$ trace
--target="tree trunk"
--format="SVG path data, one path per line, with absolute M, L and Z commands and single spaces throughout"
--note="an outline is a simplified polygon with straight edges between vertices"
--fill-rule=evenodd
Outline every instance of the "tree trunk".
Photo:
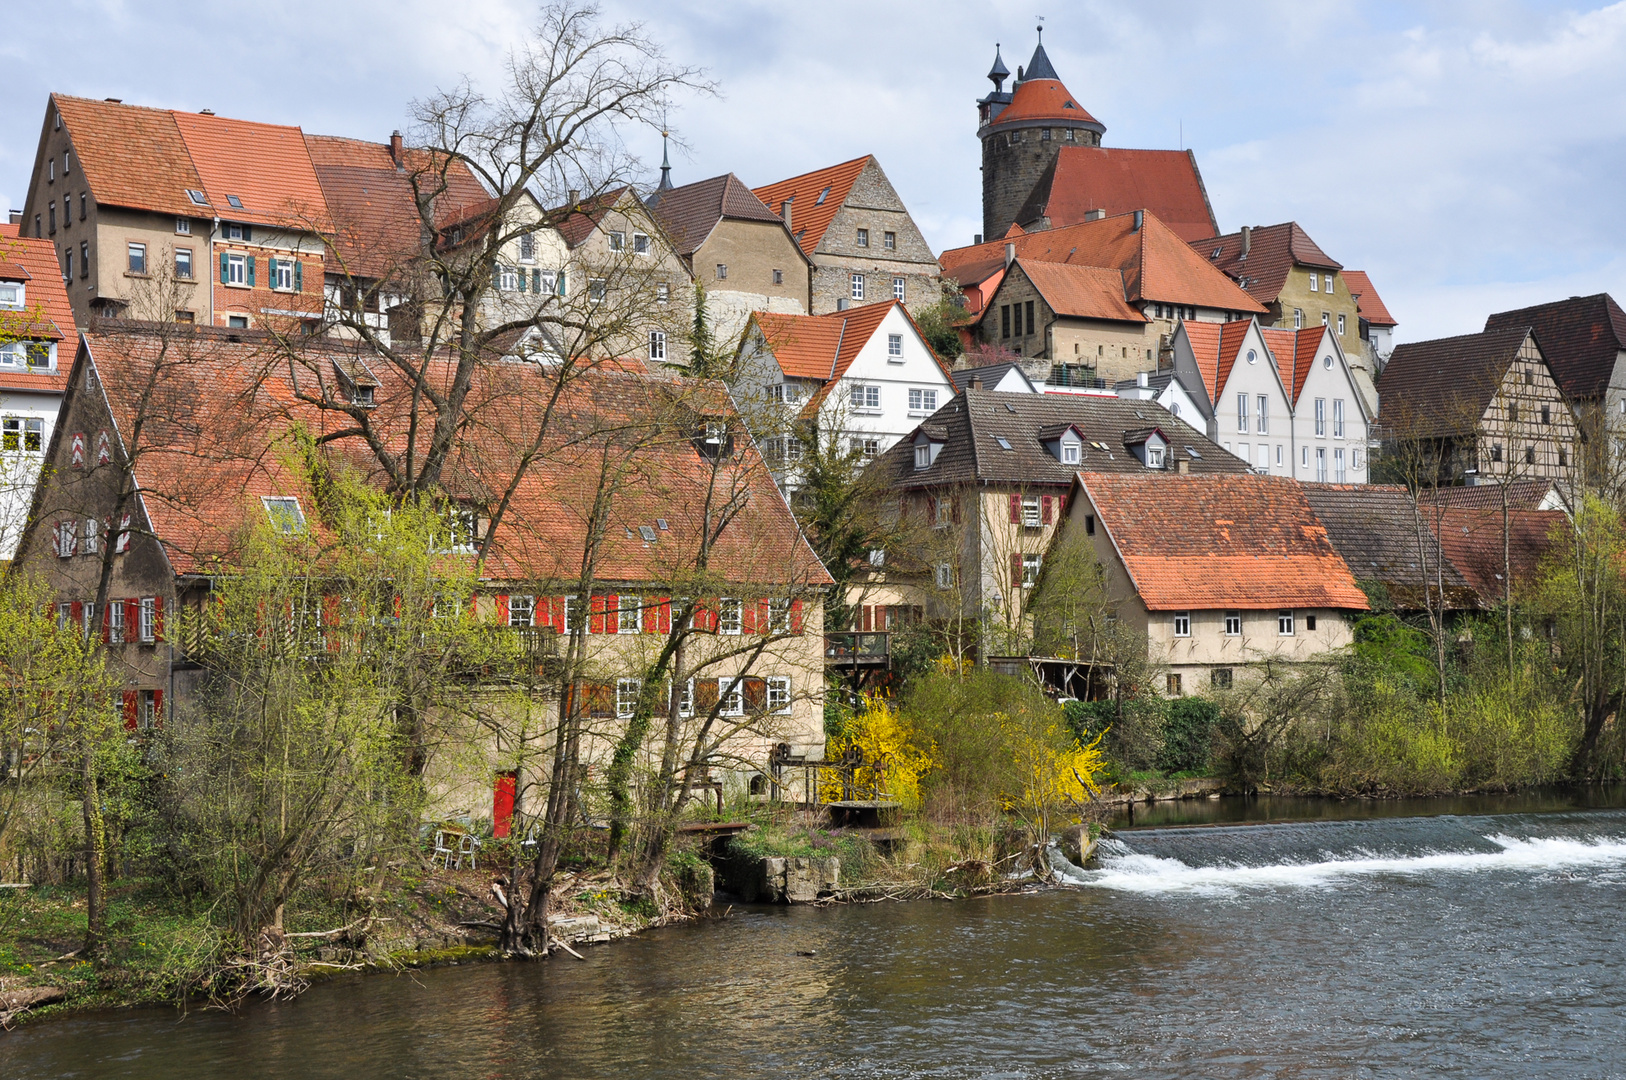
M 87 892 L 87 926 L 82 955 L 87 959 L 97 959 L 105 943 L 106 935 L 105 884 L 106 836 L 95 763 L 94 747 L 87 736 L 82 752 L 82 805 L 84 821 Z

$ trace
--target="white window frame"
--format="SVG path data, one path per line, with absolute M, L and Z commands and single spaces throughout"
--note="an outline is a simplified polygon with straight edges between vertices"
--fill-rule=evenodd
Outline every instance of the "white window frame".
M 1333 399 L 1333 437 L 1341 439 L 1345 437 L 1345 400 L 1341 399 Z
M 579 629 L 579 598 L 575 595 L 568 595 L 562 598 L 563 606 L 563 633 L 569 634 Z
M 615 705 L 617 718 L 625 719 L 633 716 L 635 712 L 639 695 L 641 691 L 641 680 L 634 678 L 623 678 L 616 679 L 616 698 Z
M 11 310 L 24 310 L 26 306 L 26 285 L 22 282 L 0 282 L 0 309 Z M 1626 398 L 1621 404 L 1626 405 Z
M 650 251 L 649 236 L 646 234 L 635 232 L 633 234 L 633 253 L 637 256 L 641 256 L 648 255 Z
M 189 281 L 193 280 L 195 271 L 192 249 L 188 248 L 176 247 L 174 251 L 176 278 Z M 184 273 L 182 267 L 183 260 L 185 264 Z
M 1021 505 L 1022 526 L 1026 528 L 1039 528 L 1043 526 L 1040 495 L 1022 496 Z
M 1278 611 L 1278 635 L 1284 637 L 1295 636 L 1296 625 L 1295 612 L 1288 610 Z
M 1242 433 L 1248 433 L 1250 429 L 1249 422 L 1249 394 L 1242 392 L 1237 394 L 1237 432 Z
M 1224 617 L 1224 636 L 1231 637 L 1238 637 L 1242 634 L 1243 618 L 1241 611 L 1226 611 Z
M 935 573 L 936 584 L 939 589 L 946 590 L 953 587 L 953 568 L 951 563 L 944 562 L 936 564 Z
M 613 252 L 621 252 L 625 250 L 625 233 L 621 231 L 611 231 L 607 234 L 609 250 Z
M 768 676 L 766 680 L 765 702 L 767 711 L 773 714 L 783 715 L 791 713 L 792 709 L 791 680 L 790 676 Z
M 668 304 L 670 300 L 670 286 L 668 282 L 663 281 L 656 284 L 656 300 L 657 304 Z
M 99 521 L 93 517 L 87 517 L 84 521 L 82 541 L 82 549 L 85 554 L 96 554 L 99 550 Z
M 1325 447 L 1316 447 L 1316 481 L 1326 483 L 1328 478 L 1327 469 L 1327 456 Z
M 744 688 L 744 677 L 719 677 L 718 682 L 718 699 L 719 703 L 718 714 L 722 716 L 736 717 L 745 715 Z
M 1268 434 L 1269 399 L 1267 395 L 1261 394 L 1256 396 L 1257 412 L 1257 417 L 1256 421 L 1258 434 Z
M 861 227 L 856 229 L 856 245 L 861 248 L 869 248 L 869 229 Z
M 1345 451 L 1341 446 L 1334 450 L 1334 481 L 1341 484 L 1346 482 L 1346 474 Z
M 895 231 L 883 231 L 883 250 L 896 250 L 896 235 Z
M 147 274 L 147 247 L 146 243 L 127 242 L 127 272 L 134 274 Z M 139 258 L 141 266 L 138 270 L 134 264 Z
M 1334 275 L 1329 273 L 1324 276 L 1324 287 L 1323 292 L 1331 295 L 1334 291 Z
M 887 349 L 888 361 L 892 363 L 903 363 L 903 335 L 899 333 L 888 334 Z
M 1061 453 L 1061 460 L 1063 464 L 1076 465 L 1081 463 L 1081 453 L 1082 447 L 1080 443 L 1072 440 L 1063 440 L 1060 445 Z
M 926 388 L 910 387 L 908 391 L 908 411 L 912 414 L 927 414 L 935 412 L 937 408 L 937 392 L 935 388 Z
M 717 622 L 719 635 L 740 636 L 743 632 L 743 599 L 735 597 L 720 597 L 718 603 Z
M 852 383 L 849 392 L 849 400 L 854 411 L 873 412 L 881 409 L 881 387 L 876 384 Z
M 1022 553 L 1022 589 L 1028 589 L 1034 587 L 1037 583 L 1038 578 L 1042 569 L 1042 554 L 1036 553 Z
M 518 240 L 518 258 L 520 262 L 530 264 L 536 261 L 536 249 L 535 238 L 532 233 L 522 233 Z
M 1174 637 L 1185 638 L 1192 637 L 1190 611 L 1172 613 L 1172 631 Z
M 138 613 L 138 638 L 141 643 L 154 643 L 156 639 L 156 608 L 155 597 L 146 597 L 139 600 Z
M 858 273 L 852 273 L 850 277 L 850 299 L 861 301 L 865 299 L 865 275 Z
M 1164 468 L 1165 448 L 1156 446 L 1146 445 L 1146 464 L 1148 468 L 1159 469 Z
M 893 289 L 893 296 L 896 301 L 903 302 L 906 298 L 906 278 L 899 276 L 895 276 L 892 281 Z
M 1302 309 L 1294 308 L 1294 329 L 1303 329 L 1303 313 Z
M 923 470 L 929 467 L 931 463 L 930 444 L 925 442 L 917 444 L 914 448 L 914 469 Z
M 291 496 L 262 496 L 262 503 L 273 525 L 284 535 L 295 535 L 305 531 L 307 524 L 299 499 Z M 288 526 L 287 522 L 292 522 L 292 527 Z
M 96 613 L 96 605 L 94 601 L 88 601 L 83 604 L 82 613 L 82 631 L 87 639 L 97 632 Z
M 499 266 L 498 285 L 499 291 L 508 292 L 518 291 L 519 285 L 519 271 L 513 266 L 503 264 Z
M 617 633 L 624 635 L 635 635 L 642 632 L 642 607 L 641 597 L 636 595 L 617 595 Z
M 1309 278 L 1309 290 L 1313 293 L 1319 292 L 1319 274 L 1313 272 Z
M 124 618 L 125 604 L 116 600 L 111 600 L 106 608 L 105 615 L 107 631 L 107 639 L 110 644 L 125 644 L 125 622 Z
M 227 286 L 247 287 L 246 256 L 241 254 L 229 254 L 227 256 Z
M 792 604 L 789 598 L 770 598 L 768 602 L 768 633 L 777 635 L 788 634 L 792 632 Z
M 666 357 L 666 335 L 664 331 L 652 330 L 649 334 L 648 356 L 649 360 L 664 361 Z
M 535 615 L 536 607 L 534 595 L 510 595 L 508 602 L 508 626 L 512 628 L 528 628 L 535 625 Z
M 1317 397 L 1314 401 L 1314 433 L 1316 437 L 1326 437 L 1326 399 Z
M 1340 312 L 1337 316 L 1337 333 L 1340 337 L 1344 336 L 1346 329 L 1346 315 Z

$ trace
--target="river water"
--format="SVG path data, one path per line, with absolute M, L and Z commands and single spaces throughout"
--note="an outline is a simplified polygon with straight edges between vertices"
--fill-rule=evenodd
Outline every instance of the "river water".
M 147 1009 L 108 1012 L 26 1027 L 0 1038 L 0 1077 L 233 1077 L 448 1077 L 1137 1077 L 1626 1077 L 1626 809 L 1591 809 L 1124 830 L 1106 844 L 1101 869 L 1074 874 L 1067 889 L 960 902 L 736 909 L 730 918 L 671 928 L 543 964 L 479 964 L 323 984 L 294 1002 L 256 1006 L 237 1016 Z

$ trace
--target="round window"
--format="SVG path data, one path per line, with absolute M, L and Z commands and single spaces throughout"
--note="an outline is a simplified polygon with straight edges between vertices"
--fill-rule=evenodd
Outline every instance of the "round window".
M 1247 361 L 1251 364 L 1256 362 L 1257 355 L 1255 350 L 1249 349 L 1246 355 Z
M 1330 355 L 1324 356 L 1324 367 L 1330 369 L 1333 365 L 1333 359 Z

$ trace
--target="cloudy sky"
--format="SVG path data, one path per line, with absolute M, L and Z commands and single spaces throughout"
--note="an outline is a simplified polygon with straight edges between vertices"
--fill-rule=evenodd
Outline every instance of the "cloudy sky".
M 606 0 L 606 18 L 641 20 L 677 62 L 705 67 L 719 94 L 679 101 L 671 118 L 687 145 L 673 160 L 678 183 L 733 171 L 752 186 L 873 152 L 936 249 L 967 244 L 981 223 L 974 99 L 983 94 L 996 40 L 1012 69 L 1032 53 L 1036 14 L 1046 14 L 1046 48 L 1066 86 L 1107 128 L 1108 146 L 1194 149 L 1222 229 L 1296 220 L 1344 266 L 1368 270 L 1409 340 L 1479 330 L 1487 311 L 1600 290 L 1626 297 L 1626 1 L 1598 8 L 1525 0 L 1411 0 L 1406 4 L 1273 0 L 1237 3 L 1077 0 L 1061 5 L 904 0 L 808 4 Z M 10 105 L 0 120 L 0 195 L 21 205 L 50 91 L 295 124 L 308 131 L 383 140 L 407 119 L 407 103 L 463 76 L 496 88 L 507 50 L 534 20 L 533 0 L 220 0 L 207 4 L 152 0 L 7 0 L 7 32 L 0 46 Z M 659 136 L 632 130 L 626 139 L 653 167 L 659 163 Z

